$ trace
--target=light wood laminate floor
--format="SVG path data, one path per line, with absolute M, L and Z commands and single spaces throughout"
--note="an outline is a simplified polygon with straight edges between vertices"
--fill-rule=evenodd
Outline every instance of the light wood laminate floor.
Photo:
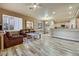
M 5 49 L 4 51 L 0 51 L 0 56 L 78 56 L 79 54 L 79 42 L 76 42 L 64 40 L 55 38 L 51 38 L 51 36 L 49 35 L 42 35 L 42 38 L 41 39 L 32 41 L 31 44 L 28 45 L 25 43 L 9 48 Z

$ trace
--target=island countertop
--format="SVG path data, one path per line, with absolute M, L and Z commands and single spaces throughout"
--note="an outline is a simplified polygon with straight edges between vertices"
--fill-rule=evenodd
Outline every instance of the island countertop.
M 79 31 L 79 29 L 52 29 L 50 30 L 54 30 L 61 31 L 59 30 L 66 31 Z
M 54 37 L 60 38 L 64 39 L 69 40 L 79 41 L 79 29 L 51 29 L 51 36 Z

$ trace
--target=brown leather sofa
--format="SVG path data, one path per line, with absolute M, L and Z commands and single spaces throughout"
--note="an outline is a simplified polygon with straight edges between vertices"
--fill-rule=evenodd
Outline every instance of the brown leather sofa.
M 20 30 L 19 32 L 19 36 L 20 35 L 24 37 L 27 37 L 27 35 L 25 31 L 26 30 Z
M 23 37 L 21 36 L 17 36 L 15 37 L 11 36 L 9 32 L 6 32 L 6 34 L 4 34 L 4 48 L 8 48 L 19 44 L 23 43 Z

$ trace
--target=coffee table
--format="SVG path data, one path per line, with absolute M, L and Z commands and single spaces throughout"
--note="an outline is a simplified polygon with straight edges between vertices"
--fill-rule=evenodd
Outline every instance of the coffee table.
M 32 38 L 33 39 L 40 39 L 41 38 L 41 34 L 40 34 L 36 32 L 34 33 L 27 33 L 28 36 L 29 34 Z

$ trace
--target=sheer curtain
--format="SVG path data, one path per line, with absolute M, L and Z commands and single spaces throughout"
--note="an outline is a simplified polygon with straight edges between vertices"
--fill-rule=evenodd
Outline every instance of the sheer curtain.
M 7 15 L 3 15 L 3 30 L 5 31 L 9 31 L 7 30 L 12 31 L 18 31 L 22 29 L 22 18 L 11 16 Z

